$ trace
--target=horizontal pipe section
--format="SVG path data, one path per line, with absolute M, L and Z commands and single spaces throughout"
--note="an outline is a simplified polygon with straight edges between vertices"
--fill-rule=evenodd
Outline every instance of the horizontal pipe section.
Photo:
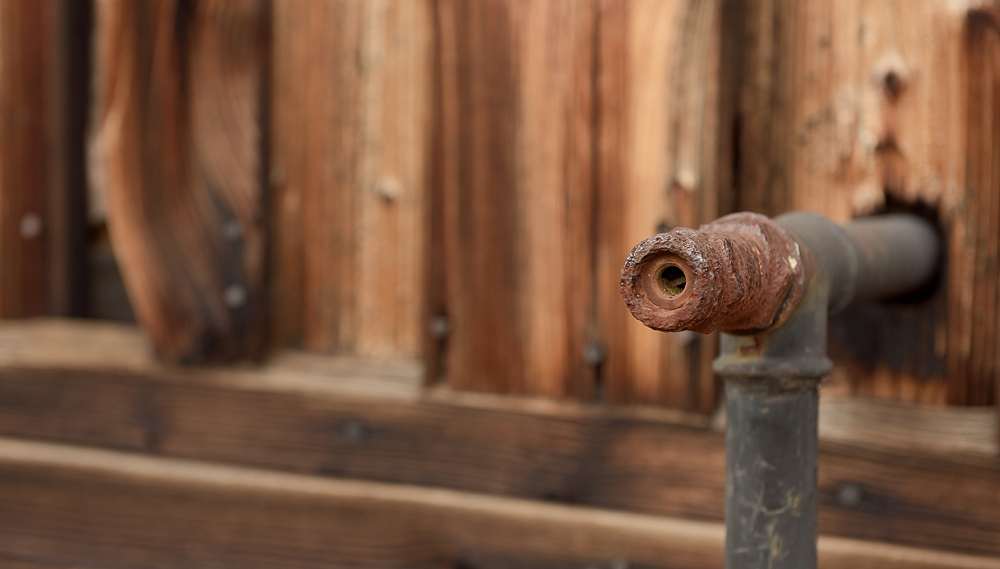
M 905 213 L 858 219 L 842 227 L 812 213 L 796 212 L 773 219 L 750 213 L 731 214 L 695 230 L 682 227 L 647 239 L 634 248 L 622 269 L 621 292 L 632 314 L 647 326 L 662 331 L 678 331 L 751 333 L 775 328 L 786 322 L 802 300 L 806 287 L 823 286 L 832 313 L 855 301 L 896 296 L 912 291 L 931 281 L 939 263 L 942 248 L 934 228 L 923 219 Z
M 893 214 L 858 219 L 844 226 L 844 230 L 851 238 L 856 248 L 858 263 L 858 278 L 853 300 L 858 301 L 899 296 L 912 292 L 929 283 L 936 273 L 940 262 L 941 246 L 939 237 L 932 225 L 919 217 L 905 214 Z

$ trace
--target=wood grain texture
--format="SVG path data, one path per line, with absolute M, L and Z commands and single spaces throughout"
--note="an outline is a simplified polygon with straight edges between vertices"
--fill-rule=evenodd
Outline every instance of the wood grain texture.
M 243 567 L 477 567 L 556 567 L 605 566 L 696 568 L 718 567 L 723 553 L 722 525 L 407 486 L 320 478 L 162 458 L 148 458 L 121 453 L 0 439 L 0 510 L 14 515 L 0 517 L 0 551 L 33 559 L 31 566 L 74 563 L 154 567 L 188 567 L 192 564 Z M 1000 566 L 1000 560 L 821 536 L 818 549 L 821 567 L 926 569 L 939 568 L 993 569 Z
M 969 379 L 956 386 L 950 396 L 953 401 L 993 402 L 1000 408 L 1000 264 L 1000 4 L 992 2 L 967 15 L 965 26 L 967 57 L 966 77 L 968 90 L 966 188 L 964 203 L 956 207 L 957 211 L 952 245 L 955 269 L 949 273 L 949 287 L 956 292 L 950 299 L 949 310 L 962 318 L 950 322 L 948 375 Z
M 0 318 L 20 318 L 45 314 L 48 309 L 48 240 L 42 235 L 46 225 L 52 222 L 47 209 L 62 172 L 53 147 L 58 145 L 57 130 L 59 126 L 57 37 L 60 12 L 55 2 L 21 2 L 11 0 L 0 3 L 0 143 Z
M 267 60 L 266 0 L 135 2 L 101 1 L 96 4 L 96 57 L 92 152 L 95 182 L 107 185 L 109 231 L 135 313 L 152 339 L 156 353 L 168 361 L 197 362 L 258 357 L 263 347 L 266 317 L 264 286 L 265 225 L 263 217 L 262 90 Z
M 407 2 L 343 0 L 311 2 L 277 2 L 274 7 L 274 57 L 271 200 L 274 225 L 272 315 L 275 339 L 279 344 L 301 346 L 315 351 L 374 356 L 414 356 L 421 351 L 425 326 L 424 308 L 427 163 L 430 156 L 432 14 L 430 1 Z
M 917 213 L 938 224 L 946 250 L 944 273 L 936 289 L 915 300 L 857 306 L 831 321 L 831 351 L 839 365 L 835 375 L 849 393 L 906 401 L 978 405 L 992 405 L 997 374 L 997 274 L 995 269 L 998 205 L 992 172 L 992 137 L 981 134 L 994 127 L 984 106 L 994 104 L 988 26 L 977 25 L 980 2 L 864 0 L 803 2 L 748 0 L 742 38 L 745 45 L 739 101 L 739 207 L 772 215 L 794 209 L 814 210 L 842 223 L 858 215 L 898 211 Z
M 135 331 L 120 327 L 42 322 L 0 327 L 0 435 L 44 440 L 303 473 L 437 487 L 711 521 L 723 519 L 724 440 L 704 416 L 651 407 L 619 408 L 537 398 L 516 398 L 439 389 L 422 393 L 419 367 L 411 362 L 381 362 L 287 353 L 269 367 L 253 370 L 180 370 L 149 362 L 143 339 Z M 978 409 L 915 409 L 884 403 L 855 407 L 850 400 L 821 403 L 820 530 L 825 534 L 1000 556 L 1000 465 L 995 435 L 996 412 Z M 857 503 L 837 501 L 845 487 L 862 491 Z
M 709 366 L 715 339 L 688 335 L 668 337 L 646 330 L 628 316 L 617 289 L 621 266 L 632 245 L 667 225 L 694 225 L 715 217 L 719 209 L 714 188 L 726 176 L 718 174 L 720 120 L 720 2 L 609 1 L 552 3 L 501 0 L 479 3 L 455 0 L 437 3 L 437 69 L 434 157 L 434 230 L 431 249 L 430 313 L 447 318 L 448 338 L 431 342 L 431 371 L 455 388 L 564 397 L 603 396 L 616 403 L 641 402 L 711 412 L 718 392 Z
M 80 569 L 80 564 L 73 562 L 62 562 L 40 561 L 33 555 L 24 556 L 10 554 L 6 552 L 0 552 L 0 562 L 5 568 L 16 569 Z
M 651 235 L 678 226 L 697 226 L 720 215 L 720 196 L 727 195 L 729 179 L 721 172 L 731 168 L 719 148 L 721 132 L 730 128 L 731 117 L 719 117 L 725 107 L 717 90 L 729 68 L 721 65 L 721 2 L 662 2 L 639 0 L 608 0 L 600 2 L 598 37 L 598 163 L 597 280 L 600 337 L 607 348 L 607 361 L 600 371 L 609 401 L 654 403 L 709 413 L 716 404 L 717 386 L 709 365 L 715 352 L 716 339 L 691 333 L 664 335 L 645 328 L 625 311 L 618 289 L 621 267 L 632 246 Z
M 432 248 L 441 267 L 433 272 L 431 311 L 447 318 L 449 330 L 438 371 L 455 388 L 556 396 L 587 396 L 594 391 L 594 370 L 583 361 L 588 342 L 593 342 L 592 194 L 594 11 L 592 2 L 489 1 L 442 0 L 436 4 L 437 59 L 434 175 L 437 212 L 431 213 L 441 225 Z

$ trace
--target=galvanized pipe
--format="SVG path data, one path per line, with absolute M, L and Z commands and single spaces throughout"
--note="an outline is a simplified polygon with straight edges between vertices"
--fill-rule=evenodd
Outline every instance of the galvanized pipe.
M 646 239 L 634 248 L 622 270 L 621 291 L 632 314 L 649 327 L 665 331 L 722 331 L 721 353 L 712 367 L 725 381 L 727 411 L 726 568 L 810 569 L 816 566 L 817 508 L 816 481 L 818 384 L 833 366 L 826 354 L 827 316 L 855 301 L 905 294 L 930 282 L 939 263 L 940 243 L 932 225 L 912 215 L 888 215 L 859 220 L 842 227 L 812 213 L 796 212 L 774 219 L 747 213 L 729 215 L 697 229 L 678 229 Z

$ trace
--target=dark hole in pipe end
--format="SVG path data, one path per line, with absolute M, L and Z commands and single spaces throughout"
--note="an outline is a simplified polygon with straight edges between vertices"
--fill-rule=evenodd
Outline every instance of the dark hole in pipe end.
M 682 294 L 686 286 L 686 276 L 683 270 L 676 265 L 667 265 L 662 268 L 657 276 L 657 282 L 660 288 L 668 298 L 673 298 Z

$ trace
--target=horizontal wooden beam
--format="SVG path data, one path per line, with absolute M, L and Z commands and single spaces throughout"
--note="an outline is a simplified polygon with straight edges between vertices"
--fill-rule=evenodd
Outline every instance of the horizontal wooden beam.
M 582 566 L 704 568 L 721 566 L 724 533 L 722 525 L 437 489 L 325 478 L 0 438 L 0 509 L 12 515 L 0 516 L 0 549 L 8 555 L 49 563 L 108 563 L 164 567 L 200 565 L 251 567 L 321 567 L 349 565 L 356 567 L 577 567 Z M 952 567 L 1000 569 L 1000 560 L 835 538 L 819 539 L 820 567 L 924 569 Z
M 445 488 L 708 521 L 721 521 L 723 510 L 724 442 L 706 418 L 656 408 L 625 408 L 423 390 L 420 386 L 420 368 L 412 362 L 369 362 L 284 353 L 264 368 L 198 370 L 164 367 L 151 362 L 141 337 L 133 330 L 104 325 L 36 322 L 0 326 L 0 435 L 36 439 L 303 473 Z M 989 413 L 956 411 L 961 421 L 949 421 L 942 411 L 885 409 L 875 417 L 891 435 L 876 446 L 871 441 L 875 428 L 841 408 L 825 419 L 855 423 L 820 445 L 820 531 L 825 534 L 1000 556 L 1000 459 L 983 440 L 961 452 L 942 452 L 945 441 L 969 438 L 983 418 L 986 431 L 996 422 Z M 955 435 L 921 432 L 916 439 L 905 437 L 906 415 L 922 418 L 927 412 Z

